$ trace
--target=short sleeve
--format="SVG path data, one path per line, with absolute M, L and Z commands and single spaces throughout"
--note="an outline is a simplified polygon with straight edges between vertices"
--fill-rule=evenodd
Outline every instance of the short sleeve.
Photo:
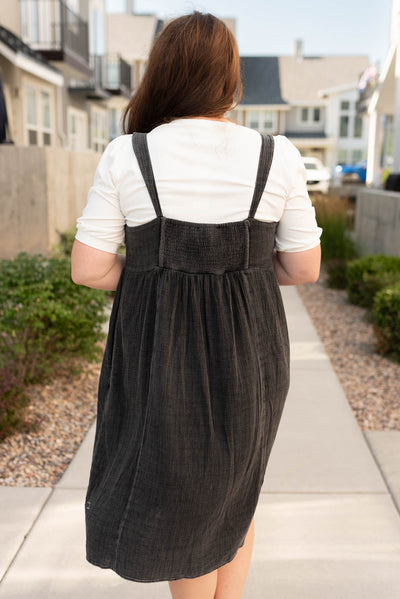
M 80 218 L 78 218 L 76 239 L 81 242 L 97 249 L 116 254 L 124 241 L 124 234 L 125 218 L 120 208 L 119 193 L 112 170 L 117 148 L 116 143 L 117 138 L 108 144 L 100 159 L 95 172 L 93 184 L 88 191 L 87 203 Z
M 318 225 L 316 219 L 315 210 L 310 199 L 307 189 L 307 173 L 300 153 L 294 145 L 285 137 L 284 149 L 287 172 L 291 175 L 284 210 L 278 225 L 276 237 L 276 250 L 282 252 L 297 252 L 311 249 L 319 245 L 322 230 Z

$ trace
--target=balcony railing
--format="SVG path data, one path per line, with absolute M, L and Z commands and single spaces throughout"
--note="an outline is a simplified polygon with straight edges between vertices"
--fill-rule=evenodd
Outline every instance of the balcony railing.
M 90 57 L 90 63 L 92 68 L 93 76 L 89 78 L 81 79 L 69 79 L 69 87 L 74 91 L 84 90 L 90 93 L 90 90 L 101 89 L 114 94 L 121 93 L 126 95 L 130 95 L 131 89 L 131 65 L 125 61 L 117 54 L 109 54 L 105 55 L 94 55 Z
M 21 0 L 23 40 L 34 49 L 40 52 L 50 60 L 64 60 L 60 53 L 73 54 L 79 60 L 89 64 L 89 49 L 88 24 L 69 8 L 63 0 Z
M 129 90 L 131 89 L 131 66 L 118 55 L 116 54 L 109 54 L 102 56 L 94 56 L 94 71 L 95 81 L 98 86 L 111 91 L 124 89 Z

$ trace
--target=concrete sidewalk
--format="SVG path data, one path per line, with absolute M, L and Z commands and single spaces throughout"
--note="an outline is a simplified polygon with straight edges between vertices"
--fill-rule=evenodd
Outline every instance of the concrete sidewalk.
M 329 361 L 295 288 L 283 288 L 292 346 L 292 364 L 291 387 L 275 444 L 273 448 L 255 518 L 255 545 L 243 599 L 397 599 L 400 595 L 400 518 L 396 503 L 400 504 L 400 432 L 362 434 Z M 95 431 L 94 424 L 62 479 L 55 488 L 32 488 L 0 487 L 0 599 L 170 599 L 168 583 L 137 583 L 125 580 L 109 570 L 103 570 L 85 562 L 84 503 Z

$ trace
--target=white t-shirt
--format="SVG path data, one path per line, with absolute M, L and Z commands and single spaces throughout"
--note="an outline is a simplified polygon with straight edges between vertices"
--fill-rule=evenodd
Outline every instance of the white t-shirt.
M 218 223 L 242 220 L 248 216 L 255 184 L 262 137 L 255 130 L 230 122 L 190 118 L 177 120 L 157 127 L 148 134 L 147 138 L 162 214 L 169 218 L 200 223 Z M 106 252 L 117 253 L 124 240 L 124 225 L 137 226 L 154 219 L 156 215 L 132 148 L 131 134 L 119 136 L 109 143 L 99 161 L 83 214 L 77 221 L 78 229 L 76 239 L 85 244 Z M 276 135 L 274 155 L 267 183 L 254 218 L 263 221 L 279 221 L 276 238 L 276 250 L 286 252 L 295 252 L 310 249 L 318 245 L 322 229 L 317 226 L 315 215 L 306 187 L 306 172 L 300 153 L 285 136 Z

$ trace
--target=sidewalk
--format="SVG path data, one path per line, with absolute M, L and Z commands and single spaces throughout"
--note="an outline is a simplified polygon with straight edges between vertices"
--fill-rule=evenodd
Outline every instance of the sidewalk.
M 243 599 L 393 599 L 400 597 L 400 516 L 396 506 L 400 506 L 400 432 L 362 434 L 328 358 L 295 288 L 283 288 L 292 346 L 291 387 L 275 444 L 273 448 L 255 518 L 255 545 Z M 95 431 L 93 425 L 62 479 L 55 488 L 0 487 L 0 599 L 170 599 L 168 583 L 137 583 L 123 579 L 110 570 L 103 570 L 85 562 L 84 503 Z

